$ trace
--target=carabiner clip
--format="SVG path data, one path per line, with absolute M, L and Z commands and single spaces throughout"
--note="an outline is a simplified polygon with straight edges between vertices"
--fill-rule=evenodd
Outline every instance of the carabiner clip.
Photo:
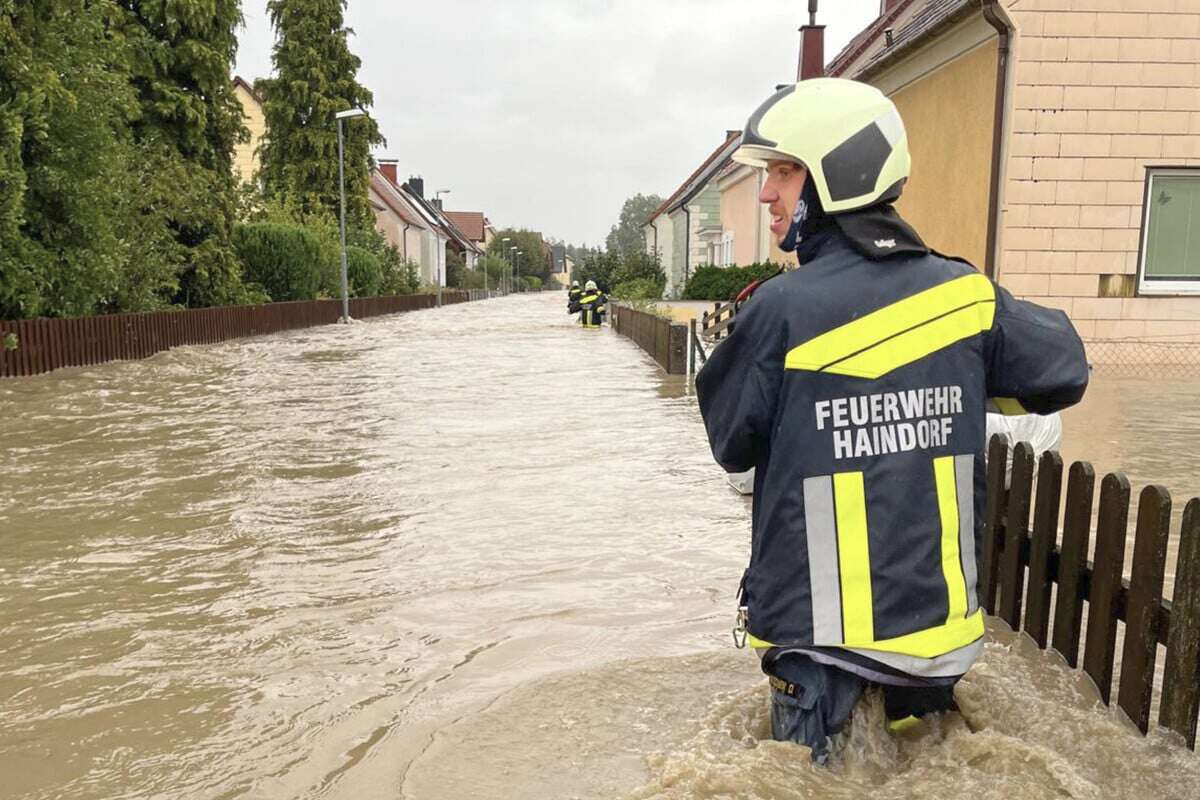
M 746 645 L 748 634 L 747 624 L 748 622 L 748 606 L 739 606 L 735 625 L 731 631 L 734 644 L 737 649 L 744 649 Z

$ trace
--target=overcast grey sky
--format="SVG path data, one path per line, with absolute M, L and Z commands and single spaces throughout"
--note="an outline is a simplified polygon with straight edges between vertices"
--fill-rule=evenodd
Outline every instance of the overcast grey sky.
M 363 60 L 358 79 L 374 93 L 373 113 L 389 143 L 376 156 L 398 158 L 400 175 L 423 175 L 428 191 L 449 188 L 448 209 L 484 211 L 497 226 L 527 227 L 576 244 L 602 242 L 626 198 L 640 192 L 669 195 L 723 139 L 725 130 L 738 128 L 775 85 L 795 79 L 800 25 L 807 21 L 807 3 L 801 0 L 439 0 L 430 2 L 350 0 L 346 22 L 355 32 L 349 47 Z M 245 27 L 239 39 L 238 74 L 249 80 L 270 74 L 273 36 L 263 0 L 244 0 Z M 824 0 L 818 21 L 826 26 L 827 59 L 876 16 L 880 0 Z

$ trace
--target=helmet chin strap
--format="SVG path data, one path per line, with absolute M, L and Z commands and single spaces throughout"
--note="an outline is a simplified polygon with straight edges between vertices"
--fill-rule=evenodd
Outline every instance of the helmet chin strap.
M 779 247 L 785 252 L 794 253 L 804 238 L 820 229 L 827 217 L 810 173 L 806 178 L 804 186 L 793 213 L 791 224 Z

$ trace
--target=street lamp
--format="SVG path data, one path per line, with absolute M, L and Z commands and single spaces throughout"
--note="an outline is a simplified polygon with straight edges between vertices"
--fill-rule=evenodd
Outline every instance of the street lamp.
M 508 246 L 506 245 L 502 245 L 501 252 L 503 252 L 507 259 L 507 254 Z M 503 237 L 501 241 L 506 243 L 511 241 L 511 237 Z M 502 289 L 502 291 L 506 291 L 506 289 Z
M 442 290 L 444 271 L 445 243 L 438 250 L 438 265 L 436 281 L 436 306 L 442 307 Z M 434 204 L 439 214 L 442 213 L 440 201 L 440 195 L 445 194 L 449 194 L 451 190 L 447 189 L 442 189 L 435 192 Z M 449 240 L 449 232 L 447 231 L 447 244 Z
M 343 132 L 343 119 L 364 116 L 366 112 L 359 108 L 353 108 L 335 113 L 338 136 L 340 208 L 341 269 L 340 275 L 342 298 L 342 308 L 343 312 L 341 322 L 349 324 L 350 318 L 348 299 L 348 282 L 345 219 L 344 157 Z
M 519 275 L 519 256 L 525 252 L 522 250 L 516 250 L 516 256 L 518 257 L 516 260 L 516 268 L 515 272 L 516 278 L 517 291 L 523 291 L 520 281 Z

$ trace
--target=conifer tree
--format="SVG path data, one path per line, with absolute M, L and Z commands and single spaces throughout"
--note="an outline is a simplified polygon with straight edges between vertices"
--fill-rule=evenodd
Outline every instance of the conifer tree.
M 303 215 L 335 216 L 338 212 L 339 200 L 336 112 L 352 108 L 370 108 L 373 94 L 356 81 L 361 60 L 349 50 L 347 38 L 353 32 L 344 25 L 345 0 L 269 0 L 268 9 L 277 35 L 273 53 L 275 76 L 255 83 L 264 100 L 267 133 L 261 149 L 261 176 L 267 195 L 299 209 Z M 373 221 L 368 199 L 371 147 L 384 143 L 376 122 L 368 116 L 344 121 L 347 225 L 369 228 Z
M 116 0 L 125 13 L 124 33 L 128 41 L 130 80 L 137 91 L 140 113 L 132 128 L 143 163 L 153 165 L 154 173 L 141 175 L 142 202 L 146 210 L 163 210 L 177 246 L 174 254 L 182 260 L 176 301 L 192 306 L 230 304 L 246 299 L 241 280 L 241 268 L 230 239 L 236 214 L 238 184 L 231 165 L 234 145 L 246 135 L 232 84 L 231 69 L 236 51 L 236 29 L 242 19 L 238 0 Z

